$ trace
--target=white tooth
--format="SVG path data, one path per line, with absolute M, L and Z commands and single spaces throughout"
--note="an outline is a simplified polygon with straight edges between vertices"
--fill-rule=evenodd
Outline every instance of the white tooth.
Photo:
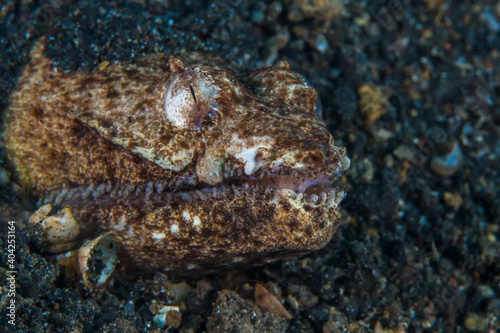
M 315 204 L 316 204 L 316 203 L 318 200 L 318 196 L 316 194 L 312 194 L 309 199 L 310 203 Z
M 131 185 L 127 185 L 124 192 L 125 192 L 124 195 L 125 197 L 129 197 L 135 190 L 135 186 L 130 184 Z
M 55 194 L 54 192 L 51 192 L 47 198 L 45 198 L 44 203 L 45 204 L 53 202 Z
M 327 194 L 324 192 L 322 192 L 319 197 L 321 203 L 324 204 L 326 202 L 327 198 Z
M 165 184 L 163 182 L 159 181 L 157 183 L 156 181 L 155 187 L 158 193 L 160 193 L 164 190 L 165 186 Z
M 200 198 L 201 200 L 206 201 L 207 198 L 206 193 L 205 195 L 202 191 L 196 190 L 196 192 Z
M 100 197 L 104 192 L 105 190 L 106 184 L 100 184 L 97 188 L 92 194 L 92 196 L 96 199 Z
M 234 185 L 232 185 L 232 188 L 234 195 L 239 196 L 240 194 L 240 192 L 238 188 Z
M 146 201 L 150 201 L 149 200 L 153 192 L 152 186 L 148 186 L 145 191 L 146 195 Z
M 120 186 L 118 185 L 116 185 L 113 190 L 109 193 L 110 198 L 115 199 L 118 197 L 117 191 L 118 192 L 120 188 Z
M 72 195 L 72 200 L 75 200 L 80 198 L 81 194 L 81 189 L 77 188 L 75 188 Z
M 66 197 L 67 200 L 72 200 L 74 195 L 76 194 L 78 189 L 76 188 L 72 188 L 74 189 L 71 189 L 68 193 Z
M 86 189 L 84 193 L 82 194 L 82 198 L 85 199 L 89 197 L 94 190 L 94 186 L 93 185 L 89 185 Z
M 297 194 L 294 190 L 290 189 L 289 192 L 289 194 L 292 199 L 296 199 L 297 198 Z
M 137 186 L 135 193 L 136 196 L 139 196 L 144 189 L 142 185 L 138 185 L 140 186 Z
M 340 191 L 339 193 L 338 191 L 337 200 L 337 204 L 338 204 L 345 198 L 346 194 L 344 191 Z
M 304 202 L 308 202 L 309 196 L 308 197 L 307 193 L 303 193 L 303 199 L 302 199 Z
M 189 192 L 182 192 L 178 195 L 182 196 L 180 197 L 185 200 L 189 203 L 191 203 L 191 202 L 193 198 L 192 199 L 192 194 Z M 167 198 L 171 197 L 170 196 L 170 193 L 167 193 Z
M 300 201 L 303 199 L 304 195 L 303 193 L 299 193 L 297 196 L 297 200 Z
M 329 197 L 328 200 L 328 205 L 330 205 L 335 204 L 336 206 L 336 199 L 337 197 L 336 192 L 331 192 Z
M 60 193 L 55 200 L 55 204 L 58 205 L 60 204 L 66 195 L 67 194 L 67 190 L 65 189 L 63 189 Z
M 184 184 L 184 179 L 181 177 L 179 177 L 176 183 L 176 186 L 179 187 L 183 186 Z
M 116 193 L 117 197 L 123 197 L 126 187 L 126 186 L 122 184 L 119 186 L 117 186 L 117 190 Z

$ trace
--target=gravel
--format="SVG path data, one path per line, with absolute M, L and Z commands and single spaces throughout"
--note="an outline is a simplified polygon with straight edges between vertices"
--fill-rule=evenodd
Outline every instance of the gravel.
M 2 113 L 34 39 L 47 35 L 48 54 L 60 70 L 90 72 L 103 61 L 129 61 L 157 52 L 205 51 L 215 53 L 243 70 L 287 60 L 293 69 L 303 74 L 320 93 L 324 118 L 338 145 L 346 146 L 354 167 L 339 181 L 349 192 L 343 203 L 344 222 L 325 249 L 306 256 L 224 275 L 191 278 L 185 281 L 193 290 L 181 301 L 174 299 L 180 282 L 161 274 L 137 276 L 122 270 L 115 272 L 107 289 L 91 295 L 76 285 L 65 283 L 52 259 L 34 251 L 23 229 L 37 199 L 24 196 L 22 182 L 4 180 L 10 177 L 9 165 L 5 164 L 7 151 L 0 151 L 0 281 L 7 280 L 7 220 L 17 221 L 17 332 L 222 332 L 231 331 L 335 332 L 345 330 L 356 332 L 465 332 L 498 330 L 500 312 L 500 172 L 500 58 L 500 2 L 483 0 L 465 4 L 439 0 L 341 1 L 227 1 L 205 2 L 177 1 L 49 1 L 43 4 L 30 1 L 6 1 L 0 10 L 0 109 Z M 258 309 L 252 292 L 256 283 L 274 285 L 271 291 L 293 316 L 289 321 Z M 176 301 L 183 318 L 179 326 L 159 328 L 154 322 L 155 310 Z M 6 287 L 1 287 L 0 304 L 6 306 Z M 0 316 L 0 327 L 8 327 L 8 317 Z

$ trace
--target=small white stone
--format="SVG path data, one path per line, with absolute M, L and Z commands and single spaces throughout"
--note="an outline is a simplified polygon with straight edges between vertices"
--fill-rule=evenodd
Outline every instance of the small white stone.
M 158 311 L 153 320 L 156 325 L 161 328 L 163 328 L 166 324 L 166 317 L 167 313 L 171 311 L 180 312 L 179 307 L 180 306 L 169 306 L 165 305 Z
M 165 233 L 161 232 L 154 232 L 153 234 L 152 232 L 151 238 L 156 241 L 159 241 L 165 238 L 166 237 Z

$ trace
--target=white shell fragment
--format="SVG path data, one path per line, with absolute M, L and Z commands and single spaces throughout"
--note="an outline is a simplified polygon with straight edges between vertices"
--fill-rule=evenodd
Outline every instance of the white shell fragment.
M 30 226 L 34 226 L 41 222 L 47 217 L 48 217 L 53 207 L 49 204 L 47 204 L 42 206 L 36 211 L 31 215 L 28 222 Z
M 56 214 L 49 217 L 49 215 L 53 207 L 49 204 L 41 207 L 29 218 L 29 225 L 41 231 L 37 236 L 37 242 L 41 247 L 49 252 L 55 253 L 67 250 L 74 246 L 76 237 L 80 234 L 80 226 L 72 214 L 71 208 L 67 206 Z
M 118 249 L 112 238 L 108 234 L 104 234 L 92 240 L 87 242 L 79 249 L 77 253 L 79 269 L 83 280 L 84 285 L 90 288 L 95 288 L 104 285 L 113 272 L 118 260 Z
M 177 319 L 177 321 L 180 321 L 182 317 L 179 306 L 173 306 L 165 305 L 158 311 L 153 320 L 156 325 L 161 328 L 162 328 L 168 325 L 172 320 L 173 319 Z
M 80 280 L 86 288 L 92 291 L 104 285 L 112 274 L 118 261 L 118 250 L 113 239 L 108 234 L 104 234 L 94 239 L 86 242 L 82 247 L 77 250 L 71 251 L 57 256 L 57 261 L 59 265 L 63 270 L 63 275 L 66 281 L 70 282 Z

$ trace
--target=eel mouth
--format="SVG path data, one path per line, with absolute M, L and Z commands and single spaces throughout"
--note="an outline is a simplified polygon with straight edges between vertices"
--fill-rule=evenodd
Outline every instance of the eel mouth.
M 266 176 L 261 178 L 247 177 L 239 179 L 235 184 L 242 185 L 247 185 L 251 186 L 256 185 L 275 190 L 284 189 L 288 189 L 298 193 L 302 193 L 308 195 L 312 195 L 314 194 L 319 195 L 324 192 L 326 192 L 333 187 L 334 180 L 333 182 L 326 177 L 321 177 L 313 180 L 292 176 Z
M 120 183 L 114 184 L 108 182 L 95 185 L 83 186 L 52 191 L 41 197 L 40 204 L 73 205 L 89 204 L 104 205 L 116 203 L 121 204 L 148 204 L 167 203 L 172 200 L 180 199 L 189 202 L 200 200 L 209 200 L 247 196 L 249 200 L 257 200 L 262 194 L 270 199 L 290 199 L 319 206 L 334 199 L 338 204 L 345 196 L 345 192 L 335 185 L 336 178 L 323 176 L 312 179 L 304 177 L 276 175 L 266 175 L 259 177 L 253 177 L 245 176 L 228 180 L 218 185 L 212 186 L 194 186 L 173 191 L 170 189 L 169 182 L 163 181 L 129 184 Z

